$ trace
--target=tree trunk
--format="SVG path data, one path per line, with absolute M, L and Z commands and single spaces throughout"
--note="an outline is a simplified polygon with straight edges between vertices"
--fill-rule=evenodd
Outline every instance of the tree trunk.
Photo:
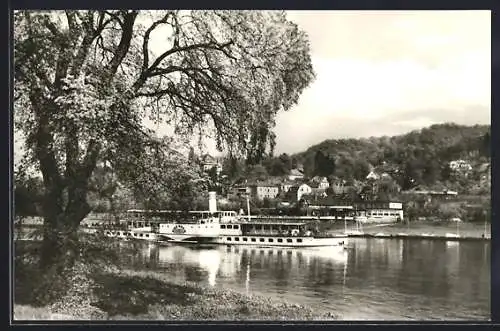
M 79 254 L 78 235 L 76 230 L 70 229 L 66 226 L 56 224 L 61 224 L 59 220 L 68 219 L 68 215 L 64 213 L 58 216 L 58 220 L 59 221 L 55 223 L 47 218 L 44 219 L 44 228 L 40 259 L 40 266 L 42 271 L 46 271 L 55 266 L 59 272 L 67 268 L 71 268 Z
M 86 200 L 86 190 L 81 188 L 69 188 L 67 208 L 58 208 L 56 201 L 61 201 L 63 192 L 59 192 L 60 197 L 54 199 L 45 203 L 44 214 L 43 237 L 40 259 L 40 266 L 42 271 L 46 271 L 55 266 L 58 271 L 62 271 L 66 268 L 71 268 L 79 255 L 78 229 L 81 222 L 90 211 L 90 208 Z

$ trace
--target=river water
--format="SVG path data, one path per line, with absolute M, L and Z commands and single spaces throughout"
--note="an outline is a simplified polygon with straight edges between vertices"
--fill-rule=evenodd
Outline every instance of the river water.
M 332 248 L 312 249 L 269 249 L 221 246 L 215 249 L 194 249 L 178 246 L 160 246 L 153 244 L 136 244 L 138 253 L 125 256 L 122 263 L 128 267 L 161 272 L 176 280 L 197 282 L 205 285 L 231 289 L 244 293 L 262 295 L 311 306 L 314 310 L 331 312 L 345 320 L 490 320 L 490 243 L 481 241 L 454 241 L 403 239 L 349 239 L 349 247 L 345 249 Z

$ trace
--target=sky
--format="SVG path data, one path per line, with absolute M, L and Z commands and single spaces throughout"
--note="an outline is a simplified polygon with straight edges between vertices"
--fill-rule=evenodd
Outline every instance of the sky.
M 278 113 L 275 130 L 277 137 L 276 154 L 300 152 L 327 139 L 396 135 L 438 123 L 449 122 L 469 125 L 490 123 L 491 79 L 491 23 L 489 11 L 288 11 L 288 18 L 296 23 L 308 34 L 311 45 L 311 56 L 316 79 L 302 94 L 297 105 L 289 111 Z
M 297 105 L 288 111 L 278 113 L 274 131 L 277 135 L 275 154 L 300 152 L 327 139 L 352 138 L 401 134 L 437 123 L 452 122 L 469 125 L 490 123 L 491 79 L 491 15 L 489 11 L 287 11 L 288 18 L 308 34 L 311 48 L 311 57 L 316 78 L 303 92 Z M 207 151 L 213 155 L 220 155 L 215 149 L 214 144 L 207 142 Z M 20 144 L 15 144 L 15 156 L 21 156 Z M 159 128 L 160 134 L 169 134 L 171 129 Z

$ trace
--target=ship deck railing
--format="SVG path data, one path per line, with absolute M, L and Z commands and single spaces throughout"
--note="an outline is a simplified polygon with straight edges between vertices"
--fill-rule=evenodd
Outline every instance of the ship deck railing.
M 346 236 L 342 234 L 318 233 L 314 233 L 308 234 L 302 233 L 294 234 L 284 233 L 262 232 L 248 232 L 240 235 L 242 237 L 246 236 L 249 237 L 271 237 L 288 238 L 292 238 L 296 237 L 300 238 L 304 238 L 308 237 L 313 238 L 333 238 L 341 236 Z

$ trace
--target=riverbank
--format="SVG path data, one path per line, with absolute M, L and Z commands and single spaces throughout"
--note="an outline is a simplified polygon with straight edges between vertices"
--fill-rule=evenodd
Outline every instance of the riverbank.
M 427 222 L 417 222 L 409 224 L 401 223 L 377 225 L 371 224 L 365 224 L 358 228 L 359 234 L 351 223 L 347 228 L 347 232 L 351 231 L 350 237 L 369 237 L 392 238 L 430 238 L 450 240 L 491 240 L 491 233 L 490 224 L 487 224 L 486 231 L 485 230 L 484 224 L 480 224 L 463 222 L 441 222 L 437 223 Z M 332 233 L 337 233 L 346 229 L 342 228 L 329 231 Z
M 18 321 L 25 320 L 151 320 L 184 321 L 209 320 L 222 321 L 239 321 L 258 320 L 289 321 L 336 320 L 333 314 L 318 314 L 308 307 L 275 300 L 264 297 L 243 294 L 228 290 L 200 286 L 194 283 L 177 283 L 161 273 L 140 271 L 123 270 L 108 273 L 97 276 L 93 279 L 96 287 L 89 296 L 84 296 L 85 291 L 70 291 L 71 297 L 66 296 L 63 300 L 49 306 L 37 307 L 26 303 L 14 305 L 14 320 Z

